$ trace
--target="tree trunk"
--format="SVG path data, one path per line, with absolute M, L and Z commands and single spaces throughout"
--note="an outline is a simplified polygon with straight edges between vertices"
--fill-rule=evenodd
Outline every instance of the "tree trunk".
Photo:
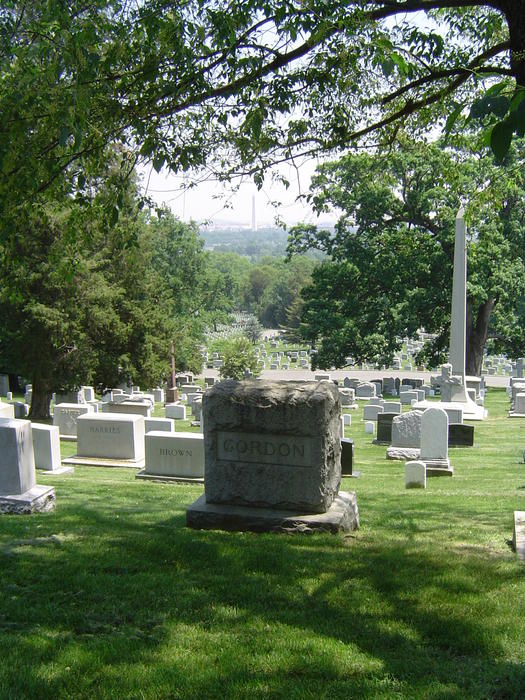
M 486 342 L 490 317 L 495 304 L 495 299 L 489 299 L 478 308 L 475 323 L 471 304 L 467 298 L 466 331 L 466 374 L 472 376 L 480 376 L 482 367 L 484 347 Z
M 495 5 L 501 9 L 505 16 L 509 30 L 510 50 L 510 65 L 512 73 L 518 85 L 525 88 L 525 0 L 496 0 Z
M 52 394 L 50 383 L 39 377 L 33 377 L 32 382 L 32 389 L 31 406 L 29 416 L 32 419 L 50 419 L 50 405 Z

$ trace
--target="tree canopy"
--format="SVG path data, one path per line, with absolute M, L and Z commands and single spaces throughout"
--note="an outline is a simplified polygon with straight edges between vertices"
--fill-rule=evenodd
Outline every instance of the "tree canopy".
M 342 212 L 334 232 L 318 230 L 313 225 L 301 225 L 291 230 L 290 253 L 315 247 L 325 251 L 331 258 L 313 271 L 313 284 L 304 290 L 303 333 L 311 342 L 320 342 L 315 360 L 320 367 L 343 366 L 348 355 L 359 361 L 390 362 L 401 336 L 414 336 L 419 327 L 437 336 L 425 353 L 432 367 L 445 357 L 449 337 L 455 217 L 463 198 L 470 198 L 468 216 L 467 373 L 479 375 L 486 339 L 493 338 L 496 345 L 514 357 L 525 340 L 522 298 L 525 293 L 525 182 L 522 169 L 514 167 L 522 159 L 513 148 L 507 168 L 496 167 L 491 159 L 404 139 L 400 148 L 384 155 L 349 155 L 336 162 L 322 165 L 313 181 L 311 199 L 315 208 L 321 211 L 331 207 Z
M 260 184 L 263 170 L 280 159 L 343 149 L 359 138 L 373 136 L 374 142 L 391 140 L 400 126 L 426 130 L 447 118 L 447 129 L 458 119 L 482 122 L 496 155 L 503 157 L 514 134 L 522 135 L 525 128 L 525 0 L 332 0 L 323 3 L 312 0 L 202 0 L 123 2 L 116 0 L 26 2 L 22 0 L 5 0 L 0 11 L 0 168 L 0 195 L 4 229 L 17 209 L 47 189 L 68 190 L 80 196 L 86 193 L 86 171 L 97 166 L 108 143 L 120 142 L 159 169 L 165 165 L 175 171 L 204 167 L 224 178 L 236 172 L 252 172 Z M 73 175 L 65 180 L 60 175 L 66 170 Z

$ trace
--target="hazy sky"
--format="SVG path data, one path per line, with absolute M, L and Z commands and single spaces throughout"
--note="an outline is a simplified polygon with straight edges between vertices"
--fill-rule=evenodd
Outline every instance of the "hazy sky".
M 187 221 L 192 219 L 200 223 L 207 221 L 217 223 L 228 222 L 242 226 L 251 226 L 252 218 L 252 197 L 255 196 L 256 219 L 259 227 L 267 224 L 272 225 L 277 214 L 289 225 L 301 221 L 318 221 L 306 203 L 297 200 L 298 195 L 308 193 L 309 183 L 316 166 L 316 161 L 310 160 L 297 169 L 290 165 L 280 165 L 280 172 L 291 182 L 288 189 L 268 177 L 262 190 L 258 191 L 252 181 L 247 180 L 241 184 L 238 192 L 234 193 L 225 185 L 210 181 L 201 182 L 184 194 L 181 190 L 182 177 L 172 175 L 163 171 L 158 175 L 150 166 L 142 171 L 143 186 L 147 193 L 158 204 L 166 203 L 177 217 Z M 272 201 L 278 201 L 282 204 L 277 207 L 272 206 Z M 323 221 L 336 218 L 323 215 Z

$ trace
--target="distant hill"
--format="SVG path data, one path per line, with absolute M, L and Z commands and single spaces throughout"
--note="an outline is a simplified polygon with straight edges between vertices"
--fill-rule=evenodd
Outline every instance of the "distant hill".
M 204 227 L 200 229 L 200 235 L 205 242 L 205 249 L 221 252 L 233 252 L 255 259 L 267 256 L 283 257 L 286 253 L 287 237 L 287 232 L 282 229 L 275 227 L 260 228 L 256 231 L 240 228 L 208 229 Z M 311 255 L 319 258 L 319 254 L 314 251 Z

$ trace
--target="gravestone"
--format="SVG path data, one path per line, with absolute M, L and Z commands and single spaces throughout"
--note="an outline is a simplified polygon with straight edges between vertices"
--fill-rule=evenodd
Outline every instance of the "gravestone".
M 8 418 L 15 419 L 15 409 L 14 405 L 10 404 L 4 403 L 0 401 L 0 418 Z
M 156 387 L 153 391 L 153 394 L 155 403 L 164 403 L 165 399 L 165 394 L 164 389 L 160 387 Z
M 383 413 L 388 414 L 398 415 L 402 413 L 402 406 L 401 402 L 383 402 Z
M 80 415 L 77 421 L 77 454 L 73 457 L 63 460 L 64 464 L 81 464 L 91 466 L 144 467 L 144 453 L 145 421 L 143 416 L 136 414 L 113 413 L 101 412 L 102 413 Z
M 186 420 L 186 407 L 181 404 L 165 404 L 165 414 L 167 418 L 178 420 Z
M 394 391 L 396 391 L 395 379 L 392 377 L 388 377 L 383 379 L 383 393 L 390 394 Z
M 421 428 L 420 461 L 425 462 L 427 476 L 452 476 L 453 472 L 448 456 L 448 418 L 446 412 L 442 409 L 437 407 L 435 408 L 427 408 L 423 413 L 421 420 Z
M 373 405 L 366 405 L 363 409 L 363 421 L 377 421 L 378 415 L 383 413 L 383 406 Z
M 427 472 L 425 463 L 421 461 L 410 461 L 405 463 L 405 488 L 409 489 L 414 488 L 426 488 L 426 482 Z
M 61 439 L 76 439 L 77 433 L 77 424 L 78 418 L 82 415 L 94 413 L 94 409 L 92 405 L 83 404 L 63 403 L 54 406 L 53 417 L 53 425 L 58 426 Z
M 509 412 L 509 417 L 525 417 L 525 392 L 522 391 L 515 394 L 514 405 L 514 409 Z
M 170 433 L 153 431 L 145 435 L 145 468 L 137 473 L 136 478 L 150 480 L 157 480 L 169 482 L 195 482 L 202 483 L 204 476 L 204 436 L 199 433 L 177 432 Z
M 402 405 L 411 405 L 412 401 L 419 401 L 418 393 L 413 390 L 400 390 L 400 401 Z
M 60 444 L 59 427 L 36 423 L 32 422 L 32 435 L 35 467 L 51 473 L 54 475 L 66 473 L 70 473 L 74 471 L 72 467 L 63 467 L 61 461 Z
M 341 429 L 340 404 L 337 388 L 330 382 L 291 382 L 253 381 L 239 382 L 228 380 L 213 386 L 204 397 L 203 406 L 205 453 L 205 494 L 187 510 L 187 523 L 189 527 L 261 531 L 286 530 L 309 531 L 316 529 L 334 531 L 355 529 L 359 522 L 355 494 L 339 492 L 341 473 Z
M 341 438 L 341 470 L 342 476 L 353 476 L 357 477 L 361 474 L 353 471 L 354 453 L 354 440 L 347 438 Z
M 375 444 L 390 445 L 392 441 L 392 426 L 393 418 L 397 414 L 389 413 L 378 414 L 377 421 L 377 431 L 376 438 L 374 441 Z
M 5 374 L 0 374 L 0 396 L 6 397 L 10 389 L 9 384 L 9 376 Z
M 174 424 L 174 420 L 170 418 L 153 417 L 151 418 L 145 418 L 145 431 L 146 433 L 154 431 L 174 432 L 175 428 Z
M 45 512 L 52 510 L 56 507 L 55 491 L 53 487 L 36 485 L 32 431 L 30 421 L 0 418 L 0 513 L 27 514 Z
M 401 460 L 405 461 L 418 460 L 420 455 L 421 421 L 422 411 L 414 410 L 394 417 L 392 424 L 392 444 L 387 448 L 386 455 L 387 459 Z
M 448 447 L 472 447 L 474 443 L 474 426 L 466 424 L 453 424 L 449 423 L 448 432 Z
M 81 404 L 85 403 L 84 393 L 80 390 L 76 391 L 55 392 L 55 404 Z
M 151 416 L 151 405 L 149 402 L 125 400 L 121 402 L 108 402 L 103 404 L 103 412 L 110 413 L 133 414 L 142 416 L 146 418 Z
M 374 384 L 367 382 L 362 382 L 357 386 L 355 390 L 355 394 L 356 398 L 371 398 L 376 396 L 376 387 Z

